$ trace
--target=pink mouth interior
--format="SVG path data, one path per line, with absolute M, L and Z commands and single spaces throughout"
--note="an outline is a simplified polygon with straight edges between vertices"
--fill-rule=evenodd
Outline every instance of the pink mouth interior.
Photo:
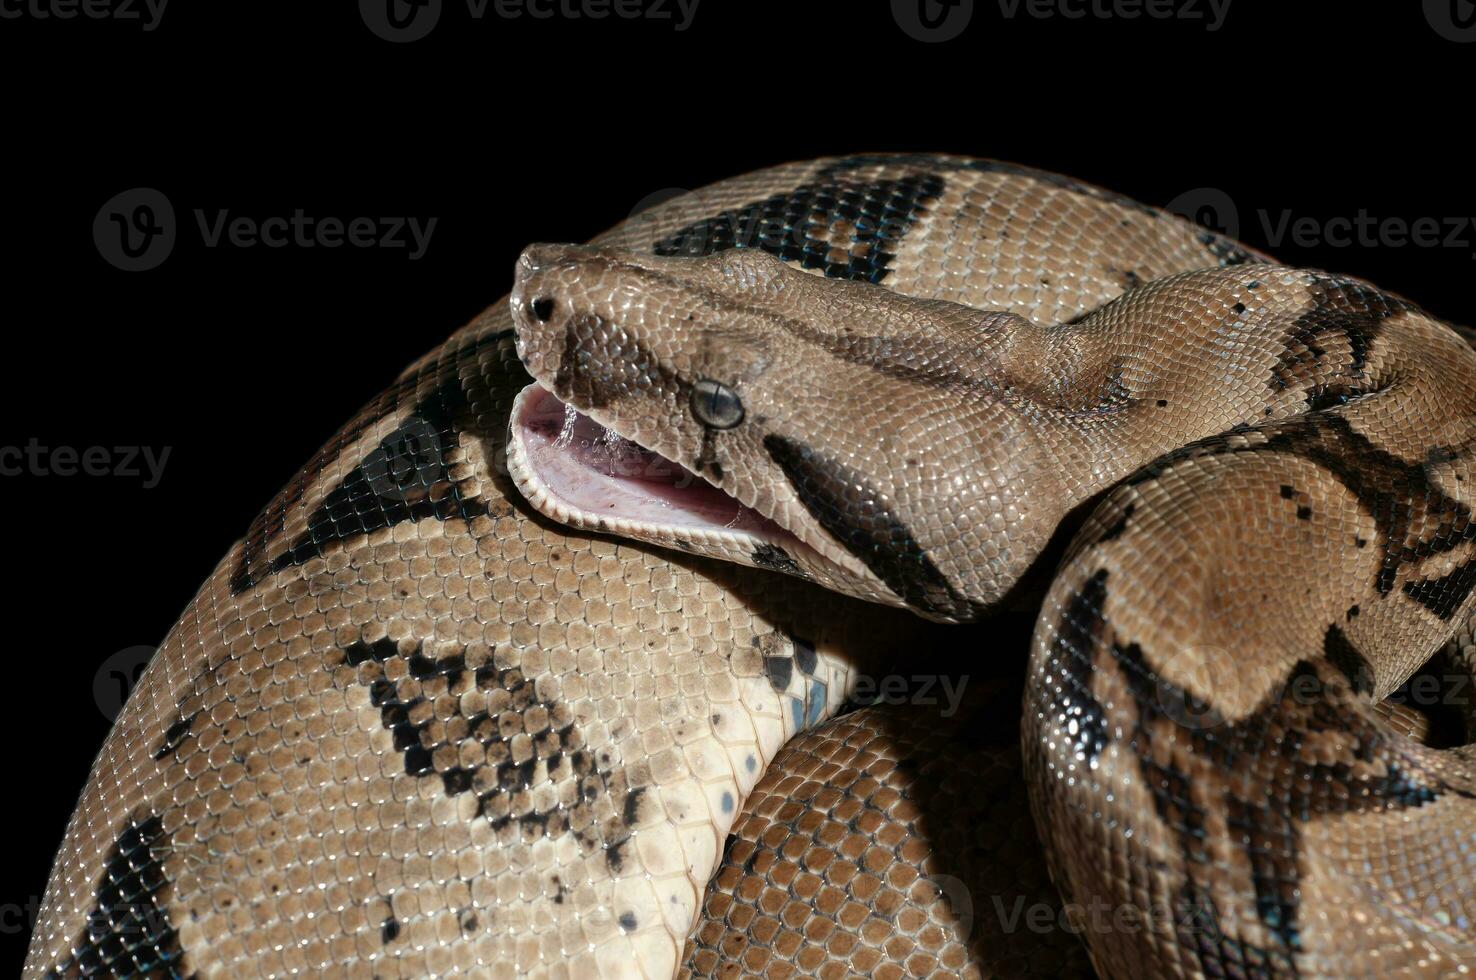
M 620 519 L 662 526 L 748 533 L 771 539 L 788 536 L 777 525 L 685 468 L 622 437 L 569 406 L 542 387 L 526 392 L 514 424 L 528 461 L 545 490 L 569 508 L 593 518 Z

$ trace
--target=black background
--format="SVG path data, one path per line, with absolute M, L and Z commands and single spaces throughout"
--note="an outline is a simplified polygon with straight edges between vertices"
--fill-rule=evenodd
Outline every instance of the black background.
M 390 43 L 369 32 L 354 3 L 176 3 L 151 32 L 124 20 L 0 19 L 1 143 L 6 173 L 0 271 L 6 350 L 0 445 L 171 447 L 158 487 L 127 477 L 0 476 L 6 520 L 4 801 L 12 819 L 0 895 L 0 970 L 19 965 L 54 851 L 109 723 L 92 695 L 97 670 L 120 649 L 156 643 L 256 512 L 334 430 L 406 365 L 507 290 L 518 250 L 532 240 L 582 240 L 623 219 L 654 191 L 694 187 L 763 165 L 827 153 L 909 148 L 993 156 L 1064 172 L 1161 206 L 1199 188 L 1216 188 L 1235 204 L 1241 238 L 1288 261 L 1362 275 L 1466 323 L 1476 231 L 1463 226 L 1460 245 L 1305 246 L 1271 236 L 1281 216 L 1465 220 L 1476 213 L 1468 151 L 1473 45 L 1442 37 L 1419 5 L 1234 0 L 1220 31 L 1191 20 L 1003 17 L 997 0 L 977 0 L 967 29 L 948 43 L 921 43 L 901 29 L 887 0 L 702 0 L 687 31 L 668 21 L 470 18 L 464 0 L 447 0 L 437 28 L 415 43 Z M 204 248 L 193 210 L 263 218 L 302 209 L 315 216 L 439 218 L 424 258 L 410 262 L 404 249 Z M 95 248 L 91 226 L 104 201 L 133 187 L 157 187 L 174 205 L 179 235 L 169 259 L 151 272 L 119 272 Z

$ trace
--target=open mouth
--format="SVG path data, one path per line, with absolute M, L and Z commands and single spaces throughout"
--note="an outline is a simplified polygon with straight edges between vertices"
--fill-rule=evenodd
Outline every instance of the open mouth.
M 519 393 L 512 410 L 508 456 L 510 474 L 525 498 L 545 516 L 577 528 L 610 532 L 671 547 L 683 547 L 753 564 L 751 556 L 766 546 L 783 548 L 788 555 L 803 547 L 791 533 L 680 465 L 621 436 L 560 400 L 536 382 Z

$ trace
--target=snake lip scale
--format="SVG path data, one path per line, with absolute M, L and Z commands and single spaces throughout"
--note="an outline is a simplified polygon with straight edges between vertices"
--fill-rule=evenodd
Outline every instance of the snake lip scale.
M 138 682 L 96 761 L 53 866 L 23 976 L 78 977 L 1219 977 L 1454 976 L 1476 969 L 1476 712 L 1409 696 L 1429 677 L 1469 681 L 1476 661 L 1476 356 L 1469 333 L 1366 281 L 1289 266 L 1170 214 L 1071 178 L 989 159 L 910 153 L 858 154 L 773 166 L 658 204 L 583 245 L 531 245 L 518 260 L 510 293 L 412 366 L 327 442 L 255 520 L 200 589 Z M 1000 613 L 1040 581 L 1028 619 Z

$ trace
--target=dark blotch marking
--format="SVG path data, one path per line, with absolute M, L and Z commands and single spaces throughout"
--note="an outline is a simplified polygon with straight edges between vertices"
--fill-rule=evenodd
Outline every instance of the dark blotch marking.
M 628 933 L 636 930 L 638 926 L 638 922 L 636 917 L 633 912 L 626 911 L 620 915 L 618 921 L 622 930 Z
M 327 544 L 408 520 L 475 516 L 483 511 L 479 502 L 464 500 L 441 464 L 440 454 L 458 443 L 455 419 L 467 405 L 467 397 L 458 378 L 461 366 L 475 363 L 480 353 L 514 336 L 511 329 L 489 335 L 395 384 L 368 409 L 338 433 L 253 521 L 243 543 L 240 560 L 229 582 L 232 595 L 239 594 L 277 572 L 321 554 Z M 357 466 L 308 518 L 308 531 L 275 559 L 267 560 L 267 549 L 284 531 L 287 514 L 299 504 L 316 479 L 367 431 L 415 395 L 428 378 L 447 378 L 415 405 L 403 423 Z
M 630 839 L 626 837 L 615 841 L 608 845 L 605 852 L 607 867 L 613 872 L 618 873 L 623 870 L 624 856 L 624 850 Z
M 356 642 L 345 648 L 345 661 L 352 666 L 358 666 L 367 662 L 373 662 L 382 663 L 399 653 L 398 644 L 393 639 L 383 638 L 372 643 Z
M 1372 666 L 1365 656 L 1354 646 L 1337 624 L 1330 624 L 1324 638 L 1323 652 L 1328 661 L 1344 675 L 1355 692 L 1361 694 L 1371 694 L 1374 688 L 1374 678 Z M 1357 615 L 1358 606 L 1349 609 L 1348 617 L 1349 621 Z
M 73 941 L 71 954 L 55 963 L 47 977 L 182 977 L 192 973 L 186 965 L 176 930 L 159 895 L 169 884 L 163 872 L 163 858 L 170 850 L 170 837 L 164 832 L 159 815 L 127 821 L 106 858 L 93 905 L 81 934 Z
M 770 683 L 774 690 L 781 693 L 787 690 L 791 680 L 793 671 L 793 659 L 785 656 L 771 656 L 765 655 L 763 659 L 763 669 Z
M 1446 495 L 1431 479 L 1428 469 L 1419 463 L 1409 463 L 1373 444 L 1367 437 L 1355 431 L 1345 417 L 1335 414 L 1318 414 L 1299 417 L 1261 430 L 1238 428 L 1176 450 L 1147 465 L 1124 481 L 1133 486 L 1156 480 L 1180 461 L 1241 453 L 1279 453 L 1305 460 L 1324 470 L 1355 496 L 1361 509 L 1375 522 L 1385 552 L 1374 585 L 1381 596 L 1392 592 L 1400 568 L 1451 551 L 1476 537 L 1476 529 L 1467 506 Z M 1410 598 L 1433 597 L 1437 591 L 1423 589 L 1420 583 L 1410 583 Z M 1455 586 L 1467 585 L 1463 576 L 1451 582 Z M 1355 538 L 1356 547 L 1366 547 L 1365 539 Z
M 190 733 L 192 723 L 199 714 L 196 712 L 174 723 L 167 729 L 162 742 L 160 746 L 153 756 L 154 760 L 162 760 L 177 750 Z
M 1283 499 L 1289 500 L 1294 498 L 1296 494 L 1294 486 L 1284 484 L 1280 486 L 1280 494 Z
M 1052 187 L 1105 202 L 1148 217 L 1161 218 L 1163 212 L 1118 193 L 1060 174 L 1005 161 L 985 159 L 950 158 L 924 153 L 900 154 L 857 154 L 838 160 L 823 170 L 823 175 L 872 166 L 903 166 L 919 168 L 937 173 L 968 171 L 984 173 L 997 173 L 1027 178 Z
M 1105 624 L 1103 609 L 1106 600 L 1108 571 L 1104 568 L 1097 571 L 1069 596 L 1052 645 L 1052 656 L 1061 675 L 1061 683 L 1072 690 L 1066 699 L 1076 710 L 1077 731 L 1073 748 L 1089 762 L 1096 758 L 1107 742 L 1104 710 L 1091 689 L 1095 658 Z
M 947 158 L 926 154 L 860 154 L 839 159 L 818 171 L 810 182 L 687 225 L 654 245 L 656 255 L 704 256 L 729 248 L 757 248 L 831 277 L 880 283 L 888 274 L 897 246 L 920 216 L 945 192 L 947 174 L 964 171 L 1007 174 L 1021 177 L 1157 219 L 1165 219 L 1165 213 L 1130 198 L 1059 174 L 1001 161 Z M 1205 231 L 1197 236 L 1221 265 L 1263 261 L 1227 239 Z M 894 177 L 861 177 L 854 171 L 875 167 L 892 168 Z M 1141 280 L 1137 272 L 1122 272 L 1123 287 L 1131 289 Z
M 381 929 L 381 943 L 386 945 L 394 941 L 399 935 L 401 931 L 401 923 L 392 915 L 383 921 Z
M 1128 503 L 1120 512 L 1118 517 L 1097 539 L 1098 544 L 1114 540 L 1122 535 L 1135 511 L 1136 503 Z
M 842 162 L 825 169 L 808 183 L 685 226 L 653 245 L 655 254 L 663 256 L 703 256 L 731 248 L 757 248 L 786 261 L 822 271 L 826 277 L 879 283 L 887 276 L 897 246 L 920 215 L 943 193 L 945 181 L 935 174 L 915 173 L 894 178 L 865 180 L 845 172 L 862 164 L 846 165 Z
M 455 419 L 466 408 L 466 395 L 459 378 L 452 378 L 421 400 L 403 422 L 333 489 L 308 519 L 308 529 L 284 552 L 267 563 L 265 575 L 251 572 L 252 541 L 249 537 L 231 587 L 234 595 L 273 573 L 304 563 L 323 554 L 328 545 L 408 521 L 470 519 L 486 512 L 484 503 L 463 496 L 459 485 L 451 479 L 444 455 L 457 446 L 459 437 Z
M 438 778 L 448 797 L 471 793 L 478 799 L 477 812 L 499 833 L 510 828 L 524 840 L 559 836 L 581 826 L 580 846 L 589 853 L 615 830 L 615 818 L 605 819 L 606 827 L 595 824 L 593 804 L 604 792 L 620 793 L 627 821 L 633 820 L 643 789 L 627 790 L 623 774 L 606 766 L 597 765 L 565 704 L 538 698 L 535 685 L 515 667 L 498 667 L 492 658 L 472 667 L 465 649 L 437 659 L 420 647 L 383 639 L 372 643 L 356 642 L 343 649 L 343 663 L 358 670 L 396 750 L 402 754 L 406 774 L 419 778 Z M 575 802 L 544 812 L 534 808 L 534 791 L 539 784 L 572 778 L 577 791 Z M 485 702 L 498 705 L 496 712 L 462 713 L 463 696 L 474 688 L 491 695 Z M 533 756 L 516 762 L 511 740 L 520 735 L 529 738 Z M 404 674 L 391 681 L 384 666 L 394 658 L 405 664 Z M 475 742 L 476 765 L 462 766 L 463 747 Z
M 1283 350 L 1268 382 L 1273 393 L 1287 390 L 1295 384 L 1305 386 L 1308 409 L 1313 412 L 1340 405 L 1369 389 L 1365 371 L 1369 350 L 1387 318 L 1415 309 L 1411 303 L 1382 293 L 1364 283 L 1317 273 L 1307 287 L 1313 298 L 1313 306 L 1294 320 L 1282 340 Z M 1327 354 L 1325 337 L 1342 336 L 1350 351 L 1349 363 L 1330 366 L 1323 360 Z
M 1299 976 L 1295 961 L 1282 949 L 1269 950 L 1227 934 L 1221 922 L 1221 915 L 1208 890 L 1189 882 L 1180 889 L 1173 902 L 1175 932 L 1180 946 L 1189 958 L 1198 962 L 1204 976 L 1267 979 Z
M 983 609 L 957 592 L 925 553 L 904 522 L 884 504 L 862 474 L 815 451 L 808 446 L 772 432 L 763 438 L 766 450 L 786 476 L 801 503 L 823 528 L 860 560 L 899 597 L 916 608 L 973 620 Z
M 1312 510 L 1310 506 L 1302 505 L 1297 507 L 1296 515 L 1297 519 L 1306 521 L 1311 519 L 1312 514 Z
M 1260 920 L 1276 937 L 1290 973 L 1290 957 L 1300 950 L 1300 826 L 1318 815 L 1371 812 L 1423 806 L 1447 792 L 1469 795 L 1440 781 L 1438 773 L 1405 755 L 1372 715 L 1355 685 L 1366 684 L 1359 654 L 1334 625 L 1325 638 L 1325 656 L 1317 662 L 1299 661 L 1262 709 L 1233 723 L 1151 669 L 1138 644 L 1112 645 L 1112 653 L 1138 709 L 1135 729 L 1123 735 L 1130 742 L 1162 822 L 1177 835 L 1191 885 L 1197 870 L 1216 866 L 1208 844 L 1207 802 L 1222 800 L 1227 813 L 1229 841 L 1244 848 Z M 1340 757 L 1329 762 L 1323 754 L 1303 751 L 1309 734 L 1337 734 Z M 1214 774 L 1234 771 L 1244 779 L 1217 781 Z
M 772 544 L 766 543 L 760 545 L 751 556 L 752 560 L 757 567 L 792 574 L 799 574 L 800 566 L 783 548 Z
M 797 637 L 791 637 L 794 651 L 794 662 L 801 672 L 808 676 L 814 676 L 818 663 L 818 656 L 814 645 L 808 640 Z
M 646 791 L 644 786 L 628 791 L 622 809 L 622 817 L 624 824 L 628 827 L 633 827 L 638 821 L 640 803 Z
M 1201 230 L 1197 235 L 1198 241 L 1202 244 L 1221 267 L 1249 264 L 1264 263 L 1266 260 L 1250 252 L 1231 239 L 1206 230 Z
M 1428 609 L 1442 620 L 1449 620 L 1464 605 L 1476 583 L 1476 559 L 1469 559 L 1447 574 L 1435 579 L 1408 581 L 1403 585 L 1403 592 Z
M 1352 389 L 1340 388 L 1324 388 L 1320 386 L 1315 386 L 1308 391 L 1306 402 L 1307 410 L 1315 412 L 1348 404 L 1359 392 Z

